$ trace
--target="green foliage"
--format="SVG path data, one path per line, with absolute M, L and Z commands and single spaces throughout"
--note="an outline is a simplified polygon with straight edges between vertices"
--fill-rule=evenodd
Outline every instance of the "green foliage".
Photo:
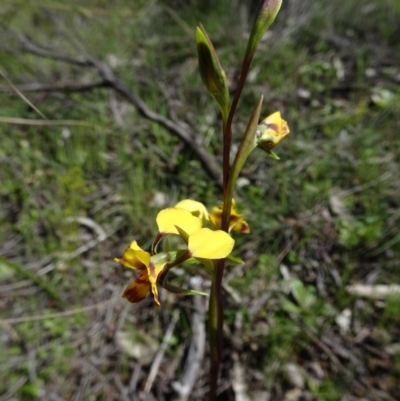
M 339 240 L 342 244 L 351 247 L 362 245 L 367 246 L 382 237 L 383 222 L 380 216 L 368 216 L 362 221 L 356 221 L 345 219 L 338 219 L 337 225 Z
M 293 279 L 290 283 L 292 293 L 297 305 L 294 303 L 286 299 L 281 299 L 281 305 L 284 310 L 290 313 L 293 313 L 297 316 L 307 320 L 307 315 L 309 315 L 308 320 L 320 317 L 333 315 L 334 310 L 330 304 L 321 303 L 317 298 L 315 287 L 309 286 L 306 287 L 299 279 Z M 313 325 L 311 321 L 306 325 L 312 327 Z

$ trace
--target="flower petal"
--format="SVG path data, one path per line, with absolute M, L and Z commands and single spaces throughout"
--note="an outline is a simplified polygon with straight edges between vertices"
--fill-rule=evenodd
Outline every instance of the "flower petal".
M 132 242 L 126 249 L 121 259 L 116 258 L 113 260 L 124 266 L 130 268 L 137 270 L 142 270 L 146 268 L 150 261 L 150 254 L 139 247 L 136 241 L 132 241 Z
M 233 213 L 231 214 L 229 225 L 229 232 L 232 231 L 236 231 L 242 233 L 250 233 L 250 228 L 248 223 L 243 219 L 243 215 L 237 214 L 236 210 L 234 215 Z
M 214 226 L 215 228 L 220 229 L 222 224 L 222 214 L 223 212 L 222 207 L 213 207 L 209 217 L 211 222 Z
M 202 227 L 202 221 L 199 217 L 194 216 L 187 210 L 176 208 L 167 208 L 159 212 L 156 219 L 159 230 L 159 232 L 167 234 L 179 234 L 175 226 L 178 226 L 190 235 L 192 233 L 196 231 Z
M 224 258 L 230 254 L 234 245 L 234 240 L 230 236 L 230 235 L 221 230 L 213 231 L 207 228 L 202 228 L 189 236 L 188 248 L 193 257 L 208 259 L 220 259 Z
M 199 217 L 203 220 L 209 220 L 209 215 L 207 210 L 205 206 L 200 202 L 189 199 L 185 199 L 177 203 L 177 204 L 173 207 L 187 210 L 190 212 L 195 216 Z
M 148 278 L 149 281 L 151 286 L 151 291 L 153 295 L 155 301 L 157 305 L 160 305 L 159 296 L 158 298 L 157 280 L 160 273 L 164 270 L 164 266 L 165 266 L 167 262 L 160 263 L 156 263 L 150 262 L 147 268 Z
M 127 299 L 130 303 L 135 303 L 139 302 L 143 300 L 150 294 L 151 286 L 147 276 L 147 272 L 143 270 L 136 279 L 127 286 L 123 293 L 122 297 Z
M 236 204 L 233 198 L 232 203 L 230 219 L 229 224 L 229 232 L 234 231 L 245 233 L 250 233 L 250 228 L 247 222 L 244 220 L 243 215 L 238 213 L 236 208 Z M 210 220 L 217 229 L 221 229 L 222 219 L 222 215 L 223 211 L 222 206 L 218 207 L 214 207 L 210 215 Z

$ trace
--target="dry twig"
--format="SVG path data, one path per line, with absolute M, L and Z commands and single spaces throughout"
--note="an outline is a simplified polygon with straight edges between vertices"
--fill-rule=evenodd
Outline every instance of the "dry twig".
M 93 67 L 102 78 L 101 86 L 109 86 L 128 100 L 137 110 L 141 116 L 156 123 L 165 128 L 173 135 L 177 136 L 194 154 L 201 163 L 205 171 L 218 185 L 222 186 L 220 170 L 214 158 L 209 154 L 197 137 L 191 132 L 185 129 L 182 124 L 171 120 L 151 110 L 142 99 L 128 88 L 122 81 L 117 78 L 109 67 L 104 63 L 94 58 L 89 57 L 86 59 L 77 59 L 42 48 L 30 41 L 26 36 L 19 34 L 18 37 L 22 51 L 33 54 L 37 56 L 48 58 L 82 67 Z M 96 84 L 92 84 L 93 87 L 97 87 Z
M 355 285 L 350 285 L 346 287 L 346 291 L 352 295 L 362 297 L 373 299 L 386 299 L 394 297 L 400 297 L 400 285 L 393 284 L 391 285 L 375 285 L 353 284 Z
M 168 346 L 169 341 L 172 335 L 179 317 L 179 311 L 175 311 L 175 312 L 171 321 L 164 336 L 163 341 L 155 358 L 151 367 L 150 372 L 145 385 L 144 390 L 145 394 L 149 394 L 151 388 L 159 370 L 160 366 L 166 350 Z

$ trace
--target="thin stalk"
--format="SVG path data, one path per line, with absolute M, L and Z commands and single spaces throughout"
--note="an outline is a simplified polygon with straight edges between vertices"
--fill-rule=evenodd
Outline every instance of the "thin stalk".
M 245 82 L 252 60 L 252 55 L 249 60 L 243 60 L 242 68 L 239 80 L 237 89 L 234 96 L 228 117 L 227 121 L 224 127 L 223 157 L 223 177 L 224 199 L 225 201 L 225 195 L 227 184 L 229 179 L 230 161 L 230 151 L 232 139 L 232 125 L 233 119 Z
M 225 264 L 225 259 L 215 261 L 215 273 L 213 277 L 210 296 L 209 311 L 209 333 L 211 354 L 210 381 L 210 388 L 209 401 L 215 401 L 217 396 L 217 391 L 218 377 L 221 361 L 223 337 L 223 316 L 222 293 L 222 281 Z M 228 188 L 230 169 L 230 152 L 232 137 L 232 124 L 234 115 L 241 95 L 251 62 L 251 58 L 243 62 L 242 69 L 237 88 L 230 110 L 227 121 L 223 125 L 224 140 L 223 141 L 223 214 L 222 225 L 221 229 L 227 233 L 229 230 L 229 223 L 232 201 L 233 188 Z
M 217 263 L 216 261 L 210 294 L 209 307 L 209 327 L 210 359 L 211 364 L 210 367 L 210 386 L 209 401 L 215 401 L 217 396 L 218 376 L 221 362 L 222 338 L 219 334 L 219 327 L 222 321 L 222 311 L 221 294 L 216 285 L 216 277 L 218 269 Z
M 225 259 L 220 259 L 215 262 L 215 273 L 213 277 L 210 296 L 209 311 L 209 333 L 211 354 L 210 381 L 210 388 L 209 401 L 215 401 L 217 396 L 217 391 L 218 377 L 221 361 L 223 337 L 223 316 L 222 293 L 222 282 L 225 264 Z M 223 216 L 221 229 L 228 233 L 229 231 L 229 222 L 231 210 L 233 190 L 236 179 L 230 181 L 230 151 L 232 139 L 232 125 L 233 119 L 244 85 L 251 63 L 253 54 L 242 62 L 242 68 L 237 88 L 229 113 L 227 120 L 223 125 Z M 228 188 L 229 181 L 231 183 Z

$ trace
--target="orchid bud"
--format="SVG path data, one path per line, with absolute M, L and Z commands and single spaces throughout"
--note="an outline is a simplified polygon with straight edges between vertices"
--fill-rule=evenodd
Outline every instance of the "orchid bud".
M 224 121 L 226 121 L 229 113 L 230 103 L 229 93 L 226 75 L 220 64 L 217 54 L 203 26 L 200 24 L 196 30 L 196 39 L 200 74 L 203 82 L 211 96 L 216 100 L 220 108 Z
M 257 127 L 256 135 L 257 139 L 257 146 L 261 148 L 267 152 L 271 157 L 275 159 L 280 159 L 272 150 L 290 131 L 287 122 L 281 118 L 280 112 L 276 112 L 264 119 Z
M 249 62 L 252 58 L 258 44 L 269 27 L 273 22 L 279 11 L 283 0 L 263 0 L 260 5 L 257 15 L 250 34 L 249 40 L 246 51 L 245 61 Z

